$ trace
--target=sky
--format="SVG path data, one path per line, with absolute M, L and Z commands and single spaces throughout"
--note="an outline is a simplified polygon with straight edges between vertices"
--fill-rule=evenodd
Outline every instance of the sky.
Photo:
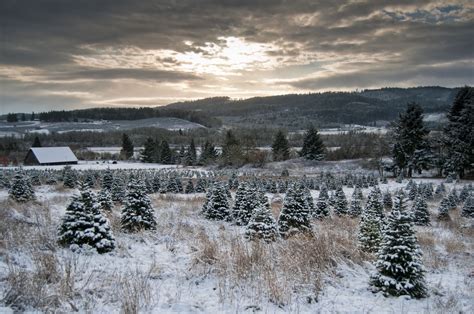
M 391 86 L 403 87 L 435 85 L 450 87 L 472 85 L 474 78 L 474 1 L 427 1 L 251 0 L 156 0 L 152 1 L 118 0 L 1 0 L 0 8 L 0 113 L 122 106 L 157 106 L 179 101 L 218 96 L 237 98 L 283 94 L 364 89 Z

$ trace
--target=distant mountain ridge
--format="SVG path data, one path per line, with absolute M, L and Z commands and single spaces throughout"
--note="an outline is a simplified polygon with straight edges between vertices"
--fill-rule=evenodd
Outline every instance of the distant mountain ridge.
M 321 125 L 327 125 L 341 123 L 356 123 L 363 124 L 372 123 L 377 120 L 394 120 L 409 102 L 417 102 L 423 107 L 426 113 L 446 112 L 452 102 L 459 88 L 448 88 L 436 86 L 429 86 L 425 87 L 368 89 L 358 92 L 333 92 L 302 94 L 292 94 L 276 96 L 260 97 L 238 100 L 233 100 L 228 97 L 216 97 L 191 101 L 180 102 L 169 104 L 164 108 L 198 111 L 210 116 L 217 117 L 228 123 L 245 126 L 268 124 L 292 128 L 303 123 L 315 123 Z

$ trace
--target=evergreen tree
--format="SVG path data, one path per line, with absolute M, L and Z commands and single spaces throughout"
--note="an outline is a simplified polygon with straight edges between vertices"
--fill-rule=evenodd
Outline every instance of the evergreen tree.
M 127 232 L 135 232 L 143 230 L 155 230 L 157 224 L 154 217 L 153 210 L 150 199 L 145 192 L 145 188 L 139 179 L 132 179 L 128 185 L 128 189 L 124 204 L 122 211 L 121 224 L 123 230 Z
M 363 209 L 358 232 L 358 236 L 359 246 L 361 250 L 366 252 L 371 253 L 377 252 L 382 238 L 382 221 L 379 210 L 378 205 L 375 201 L 371 201 L 375 197 L 369 197 L 369 201 L 366 207 Z
M 222 147 L 222 151 L 221 158 L 223 164 L 229 166 L 233 166 L 242 164 L 243 158 L 243 154 L 241 145 L 231 130 L 228 130 L 226 133 L 224 143 Z
M 196 164 L 197 158 L 196 148 L 195 146 L 194 139 L 191 139 L 190 145 L 186 151 L 184 159 L 184 164 L 188 166 L 190 166 Z
M 407 106 L 406 112 L 401 113 L 394 129 L 394 134 L 393 157 L 395 164 L 400 171 L 407 171 L 408 178 L 412 176 L 413 171 L 421 172 L 422 170 L 430 168 L 429 167 L 430 152 L 426 138 L 429 132 L 425 127 L 423 123 L 423 110 L 418 104 L 412 103 Z
M 430 215 L 429 213 L 427 204 L 423 196 L 419 195 L 415 200 L 412 211 L 413 211 L 413 215 L 414 223 L 421 226 L 426 226 L 430 225 Z
M 110 169 L 111 168 L 107 168 L 104 173 L 102 179 L 102 189 L 105 190 L 109 190 L 109 192 L 112 188 L 112 187 L 114 180 L 112 172 Z
M 35 136 L 33 143 L 31 147 L 42 147 L 40 140 L 38 136 Z
M 232 213 L 232 220 L 238 225 L 247 225 L 252 215 L 254 209 L 257 207 L 258 203 L 257 195 L 255 189 L 251 188 L 247 182 L 242 182 L 239 186 L 236 193 L 235 201 Z
M 206 141 L 204 145 L 201 149 L 200 163 L 204 165 L 211 163 L 215 161 L 217 157 L 217 153 L 215 147 L 208 141 Z
M 470 185 L 464 185 L 459 195 L 459 199 L 458 197 L 460 203 L 464 203 L 465 201 L 469 196 L 471 192 L 472 188 Z
M 457 173 L 461 179 L 464 177 L 466 171 L 471 171 L 474 164 L 474 135 L 474 88 L 466 86 L 459 91 L 447 115 L 449 121 L 447 125 L 444 129 L 443 142 L 445 148 L 444 167 L 447 173 Z
M 394 207 L 388 217 L 387 226 L 385 230 L 375 265 L 377 269 L 377 273 L 372 276 L 370 283 L 374 290 L 381 291 L 386 295 L 400 296 L 401 295 L 408 295 L 415 298 L 421 298 L 427 296 L 426 284 L 424 278 L 424 271 L 421 258 L 422 253 L 419 247 L 413 228 L 413 222 L 410 214 L 406 209 L 406 198 L 402 195 L 395 195 Z
M 164 164 L 170 164 L 174 161 L 173 160 L 172 152 L 167 141 L 165 140 L 164 139 L 161 143 L 160 154 L 160 162 Z
M 98 194 L 98 200 L 100 207 L 101 210 L 108 212 L 112 211 L 112 210 L 114 206 L 111 194 L 109 190 L 105 189 L 102 189 Z
M 304 136 L 303 145 L 300 155 L 306 159 L 311 160 L 323 160 L 325 156 L 325 147 L 322 140 L 319 135 L 317 130 L 311 126 Z
M 445 220 L 450 220 L 449 213 L 449 209 L 451 209 L 451 207 L 449 199 L 446 197 L 442 199 L 438 208 L 438 217 L 437 215 L 438 220 L 442 220 L 447 221 Z
M 287 191 L 279 218 L 278 225 L 279 232 L 282 237 L 287 238 L 296 233 L 303 232 L 301 233 L 312 234 L 312 231 L 310 223 L 308 205 L 303 191 L 304 190 L 293 184 Z
M 133 157 L 134 153 L 134 146 L 132 142 L 127 134 L 123 133 L 122 136 L 122 146 L 120 154 L 123 158 L 128 160 L 129 159 Z
M 59 236 L 58 241 L 61 245 L 68 246 L 76 246 L 81 247 L 87 245 L 96 249 L 98 253 L 104 253 L 112 251 L 115 247 L 115 241 L 110 229 L 108 221 L 100 212 L 100 206 L 96 200 L 94 195 L 86 185 L 82 184 L 80 188 L 80 194 L 73 197 L 72 202 L 68 205 L 59 230 Z
M 113 182 L 112 184 L 111 193 L 112 200 L 115 202 L 120 203 L 124 200 L 126 193 L 125 188 L 125 184 L 121 178 L 117 177 Z
M 393 205 L 392 196 L 389 190 L 386 190 L 386 191 L 383 196 L 383 204 L 385 209 L 390 210 L 391 210 Z
M 78 182 L 78 176 L 76 171 L 71 169 L 71 167 L 65 167 L 64 170 L 63 183 L 64 187 L 69 188 L 75 188 Z
M 247 224 L 245 236 L 248 240 L 252 240 L 261 239 L 267 242 L 275 241 L 278 236 L 278 230 L 276 222 L 270 210 L 270 206 L 268 204 L 268 200 L 263 193 L 260 200 L 254 209 L 251 217 L 248 224 Z
M 315 211 L 314 213 L 314 217 L 318 219 L 322 219 L 329 216 L 329 205 L 328 200 L 329 198 L 326 186 L 324 185 L 323 185 L 320 190 L 320 191 L 316 205 Z
M 149 163 L 155 162 L 155 155 L 156 157 L 155 146 L 156 146 L 155 141 L 151 138 L 147 138 L 144 144 L 144 146 L 143 150 L 141 150 L 140 154 L 141 154 L 140 158 L 142 162 Z
M 35 195 L 29 176 L 22 170 L 20 169 L 15 172 L 9 192 L 9 197 L 17 202 L 27 202 L 35 199 Z
M 228 200 L 227 191 L 223 183 L 215 183 L 206 196 L 206 201 L 203 207 L 202 213 L 205 218 L 211 220 L 228 220 L 231 214 Z
M 7 116 L 7 122 L 12 123 L 18 122 L 18 119 L 17 114 L 13 113 L 8 113 Z
M 461 216 L 469 218 L 474 218 L 474 197 L 471 193 L 471 195 L 469 195 L 465 201 L 461 211 Z
M 366 206 L 368 208 L 372 211 L 376 213 L 381 220 L 384 218 L 383 206 L 381 201 L 380 198 L 380 194 L 378 190 L 374 188 L 369 194 L 368 199 Z
M 274 141 L 272 145 L 273 160 L 276 161 L 286 160 L 289 159 L 290 151 L 288 140 L 286 138 L 285 134 L 280 130 L 279 130 L 276 135 Z
M 186 194 L 190 194 L 195 193 L 195 190 L 194 185 L 192 179 L 189 179 L 185 187 L 184 191 Z
M 353 217 L 357 217 L 361 215 L 362 211 L 362 209 L 361 200 L 355 195 L 353 195 L 351 201 L 348 214 Z
M 207 184 L 205 179 L 201 178 L 200 177 L 197 181 L 195 191 L 197 193 L 202 193 L 206 192 L 206 190 Z
M 348 213 L 348 205 L 346 197 L 343 191 L 342 186 L 340 186 L 336 189 L 335 196 L 335 202 L 334 206 L 335 212 L 338 216 L 347 215 Z

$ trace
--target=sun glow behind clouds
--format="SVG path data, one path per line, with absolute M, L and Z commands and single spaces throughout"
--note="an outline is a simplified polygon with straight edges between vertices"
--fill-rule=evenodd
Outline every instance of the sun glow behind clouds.
M 183 42 L 189 49 L 183 52 L 165 49 L 150 49 L 146 50 L 136 47 L 104 47 L 90 46 L 82 47 L 88 50 L 88 55 L 74 55 L 74 60 L 78 65 L 103 69 L 112 68 L 128 68 L 153 69 L 179 71 L 205 75 L 227 76 L 240 75 L 242 71 L 248 71 L 271 70 L 281 65 L 282 60 L 268 53 L 280 49 L 273 44 L 249 42 L 237 37 L 218 37 L 216 42 L 207 42 L 201 46 L 189 41 Z

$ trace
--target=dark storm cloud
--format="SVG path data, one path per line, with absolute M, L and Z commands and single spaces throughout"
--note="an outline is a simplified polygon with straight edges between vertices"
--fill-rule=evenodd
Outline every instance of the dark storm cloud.
M 116 68 L 93 69 L 77 64 L 77 56 L 89 57 L 102 48 L 135 47 L 144 51 L 165 49 L 179 53 L 188 52 L 205 55 L 212 54 L 204 48 L 208 42 L 220 44 L 226 36 L 243 37 L 248 42 L 271 44 L 275 47 L 268 50 L 266 55 L 281 62 L 277 72 L 283 73 L 289 62 L 300 60 L 300 65 L 320 63 L 332 73 L 319 77 L 317 72 L 309 78 L 297 77 L 287 84 L 295 88 L 307 89 L 357 87 L 358 82 L 362 85 L 377 85 L 380 80 L 398 86 L 399 80 L 412 81 L 418 85 L 430 83 L 435 75 L 444 75 L 446 84 L 472 84 L 473 58 L 473 4 L 463 0 L 444 2 L 432 0 L 408 1 L 381 1 L 247 0 L 243 1 L 221 0 L 155 0 L 147 1 L 113 0 L 4 0 L 0 3 L 0 67 L 29 67 L 38 70 L 45 80 L 109 80 L 129 79 L 160 82 L 202 81 L 200 75 L 184 73 L 179 67 L 182 62 L 168 56 L 156 56 L 157 62 L 166 65 L 166 70 L 117 65 Z M 343 71 L 344 63 L 351 62 L 351 71 Z M 18 79 L 10 70 L 8 74 L 13 83 Z M 366 59 L 370 60 L 370 66 L 356 64 Z M 443 85 L 443 76 L 435 80 Z M 261 85 L 261 91 L 270 86 Z M 276 82 L 275 76 L 269 76 Z

